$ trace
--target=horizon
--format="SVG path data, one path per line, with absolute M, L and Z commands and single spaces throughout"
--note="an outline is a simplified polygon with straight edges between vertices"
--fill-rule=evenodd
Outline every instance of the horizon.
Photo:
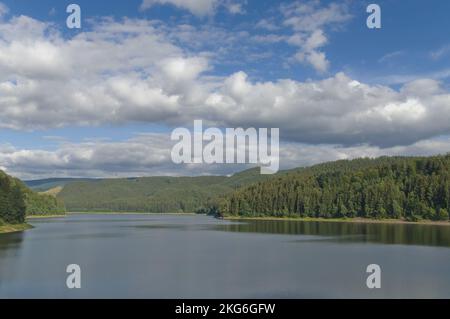
M 246 168 L 242 170 L 234 172 L 233 174 L 222 175 L 216 174 L 194 175 L 157 175 L 137 176 L 115 177 L 51 177 L 39 179 L 27 180 L 23 180 L 24 183 L 32 182 L 48 180 L 61 180 L 68 179 L 83 180 L 81 179 L 90 180 L 95 180 L 128 179 L 148 178 L 157 177 L 187 178 L 204 177 L 212 176 L 223 177 L 231 177 L 238 174 L 248 171 L 255 170 L 259 170 L 261 166 L 256 166 L 254 167 Z M 275 176 L 281 173 L 287 172 L 292 170 L 309 168 L 320 165 L 329 163 L 333 163 L 343 161 L 352 161 L 366 159 L 371 160 L 375 160 L 383 158 L 418 158 L 439 157 L 443 157 L 450 156 L 450 153 L 442 153 L 426 156 L 404 155 L 406 156 L 389 156 L 383 155 L 376 157 L 360 157 L 349 159 L 342 159 L 331 161 L 322 162 L 305 166 L 300 166 L 287 169 L 281 170 L 274 174 Z

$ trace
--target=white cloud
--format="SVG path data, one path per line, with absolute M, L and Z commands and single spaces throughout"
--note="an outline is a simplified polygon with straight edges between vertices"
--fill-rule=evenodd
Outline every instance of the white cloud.
M 273 20 L 274 19 L 262 19 L 256 23 L 255 27 L 259 29 L 262 29 L 270 31 L 274 31 L 279 29 L 279 28 Z
M 166 4 L 170 4 L 180 8 L 188 10 L 195 15 L 199 16 L 203 16 L 212 15 L 218 2 L 217 0 L 144 0 L 141 5 L 141 10 L 146 10 L 157 4 L 163 5 Z
M 244 10 L 244 6 L 246 3 L 246 1 L 242 2 L 238 2 L 233 0 L 228 0 L 223 3 L 224 6 L 230 14 L 245 14 L 246 12 L 245 8 Z
M 323 73 L 327 71 L 330 64 L 326 57 L 325 53 L 317 50 L 325 45 L 328 41 L 322 30 L 316 30 L 305 39 L 302 35 L 298 34 L 294 35 L 289 39 L 289 43 L 299 46 L 301 49 L 295 56 L 296 59 L 301 62 L 306 62 L 313 66 L 318 72 Z
M 321 6 L 321 2 L 317 0 L 307 2 L 301 1 L 295 1 L 291 3 L 282 5 L 281 9 L 287 19 L 284 22 L 285 25 L 290 26 L 296 31 L 303 32 L 311 32 L 332 25 L 338 25 L 347 21 L 352 17 L 348 12 L 348 6 L 344 3 L 331 3 L 327 6 Z
M 319 0 L 314 1 L 304 2 L 296 1 L 292 3 L 281 5 L 281 10 L 284 17 L 284 25 L 293 29 L 294 33 L 288 40 L 288 43 L 298 47 L 299 51 L 295 55 L 295 60 L 310 65 L 321 74 L 327 71 L 330 63 L 326 57 L 326 55 L 321 49 L 327 44 L 328 40 L 324 30 L 331 27 L 340 26 L 352 17 L 348 12 L 348 8 L 346 3 L 331 3 L 327 6 L 321 6 Z
M 211 76 L 214 56 L 195 50 L 182 49 L 177 43 L 189 42 L 196 30 L 188 26 L 176 26 L 178 38 L 164 25 L 150 21 L 126 19 L 120 22 L 110 19 L 100 20 L 90 31 L 82 32 L 71 38 L 63 38 L 52 26 L 21 15 L 0 24 L 0 128 L 31 130 L 74 125 L 124 124 L 137 122 L 166 124 L 170 126 L 191 124 L 194 119 L 202 119 L 216 125 L 231 127 L 279 127 L 282 138 L 299 142 L 353 145 L 362 143 L 384 147 L 409 144 L 436 136 L 450 133 L 450 94 L 435 80 L 421 79 L 405 84 L 398 91 L 382 85 L 370 85 L 358 82 L 341 72 L 318 82 L 310 80 L 303 82 L 286 79 L 262 82 L 255 81 L 242 71 L 222 77 Z M 316 49 L 327 41 L 322 31 L 314 31 L 306 37 L 298 33 L 300 43 L 304 43 L 303 58 L 320 70 L 326 70 L 328 60 Z M 185 33 L 177 31 L 184 28 Z
M 141 10 L 145 10 L 149 9 L 155 5 L 172 5 L 181 9 L 188 10 L 193 14 L 200 17 L 208 16 L 212 16 L 216 11 L 218 7 L 223 6 L 229 13 L 234 14 L 244 14 L 245 12 L 244 5 L 246 1 L 242 2 L 230 0 L 143 0 L 143 1 L 140 7 Z
M 450 54 L 450 45 L 445 45 L 439 49 L 430 53 L 430 57 L 434 60 L 438 60 L 447 55 Z
M 448 68 L 446 69 L 439 69 L 441 70 L 426 73 L 414 74 L 391 74 L 383 76 L 375 77 L 371 77 L 372 81 L 378 83 L 388 85 L 397 85 L 401 84 L 402 85 L 423 79 L 431 79 L 437 81 L 444 80 L 450 78 L 450 69 Z
M 10 145 L 0 145 L 0 169 L 25 180 L 51 177 L 118 177 L 141 176 L 170 175 L 174 176 L 187 175 L 208 175 L 212 174 L 227 175 L 252 167 L 250 165 L 236 164 L 218 164 L 214 165 L 202 164 L 176 165 L 171 162 L 170 151 L 174 143 L 170 138 L 169 134 L 159 133 L 153 134 L 138 135 L 125 141 L 115 142 L 101 140 L 77 143 L 62 142 L 56 150 L 28 149 L 18 149 Z M 296 143 L 281 143 L 280 148 L 280 163 L 282 169 L 287 169 L 330 161 L 363 157 L 377 157 L 385 155 L 394 156 L 402 155 L 411 156 L 423 156 L 450 153 L 450 138 L 446 138 L 423 140 L 408 146 L 399 146 L 387 148 L 365 145 L 347 147 L 340 145 L 316 145 Z
M 406 52 L 400 50 L 398 51 L 390 52 L 381 57 L 378 61 L 380 63 L 384 63 L 392 60 L 393 59 L 397 58 L 404 55 L 405 53 Z
M 341 72 L 333 77 L 320 81 L 297 82 L 290 80 L 280 80 L 276 82 L 251 82 L 242 71 L 230 77 L 225 81 L 220 93 L 216 93 L 207 103 L 214 111 L 214 118 L 222 121 L 223 125 L 231 124 L 235 126 L 280 127 L 282 137 L 306 143 L 342 143 L 348 145 L 362 143 L 385 146 L 413 143 L 424 138 L 450 133 L 450 94 L 442 89 L 435 80 L 423 80 L 410 83 L 404 86 L 398 91 L 382 86 L 372 86 L 354 81 Z

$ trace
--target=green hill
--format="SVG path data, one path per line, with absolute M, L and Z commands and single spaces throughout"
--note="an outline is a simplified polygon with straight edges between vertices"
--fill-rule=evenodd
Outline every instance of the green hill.
M 58 193 L 57 198 L 63 201 L 69 211 L 105 211 L 128 212 L 175 213 L 179 212 L 186 213 L 192 213 L 207 205 L 209 201 L 221 195 L 229 193 L 240 187 L 269 178 L 267 175 L 260 175 L 258 167 L 234 175 L 230 177 L 222 176 L 176 177 L 150 177 L 119 179 L 108 179 L 70 182 Z
M 430 157 L 384 157 L 376 159 L 360 159 L 349 161 L 339 161 L 288 171 L 272 178 L 240 189 L 221 198 L 217 208 L 222 214 L 235 216 L 312 217 L 330 218 L 337 217 L 394 218 L 413 220 L 423 219 L 448 220 L 450 204 L 450 155 Z

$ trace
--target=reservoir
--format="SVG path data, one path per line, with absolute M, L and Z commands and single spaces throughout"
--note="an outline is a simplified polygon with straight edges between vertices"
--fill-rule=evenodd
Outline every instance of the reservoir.
M 450 227 L 437 225 L 353 223 L 346 222 L 258 221 L 227 221 L 205 216 L 182 215 L 96 214 L 70 214 L 65 218 L 37 219 L 29 221 L 35 228 L 20 233 L 0 234 L 0 298 L 450 298 Z M 66 266 L 77 263 L 81 269 L 81 289 L 67 289 Z M 368 289 L 366 267 L 372 263 L 381 266 L 381 289 Z

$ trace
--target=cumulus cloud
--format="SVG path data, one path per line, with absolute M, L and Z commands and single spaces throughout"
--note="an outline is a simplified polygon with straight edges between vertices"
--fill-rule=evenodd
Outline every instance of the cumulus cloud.
M 450 95 L 441 88 L 438 82 L 431 80 L 421 80 L 409 83 L 397 91 L 385 86 L 372 86 L 358 82 L 341 73 L 321 81 L 298 82 L 291 80 L 280 80 L 276 82 L 251 82 L 245 73 L 239 72 L 226 79 L 220 93 L 212 94 L 205 103 L 215 111 L 210 113 L 216 119 L 221 119 L 224 125 L 229 124 L 245 126 L 268 127 L 279 127 L 284 138 L 306 143 L 337 143 L 349 145 L 363 143 L 381 146 L 406 145 L 422 139 L 450 132 Z
M 164 173 L 164 166 L 170 162 L 170 154 L 167 138 L 157 135 L 148 135 L 144 136 L 138 136 L 127 141 L 114 143 L 105 141 L 87 142 L 77 144 L 66 142 L 62 143 L 56 150 L 52 151 L 36 149 L 35 150 L 17 149 L 10 145 L 0 145 L 0 164 L 9 172 L 24 179 L 47 176 L 72 176 L 76 177 L 93 176 L 101 177 L 108 176 L 126 176 L 141 175 L 145 172 Z
M 0 23 L 0 128 L 31 130 L 78 125 L 123 124 L 135 122 L 156 123 L 174 126 L 192 124 L 193 119 L 202 119 L 211 124 L 224 127 L 280 127 L 282 139 L 303 143 L 354 145 L 363 144 L 381 147 L 412 144 L 420 140 L 450 133 L 450 94 L 436 80 L 422 79 L 410 82 L 397 89 L 381 85 L 370 85 L 356 81 L 342 72 L 321 80 L 300 82 L 288 79 L 269 81 L 255 81 L 242 71 L 222 77 L 211 76 L 212 65 L 210 55 L 202 51 L 184 49 L 176 43 L 190 39 L 195 30 L 186 26 L 176 39 L 166 26 L 151 21 L 125 19 L 121 21 L 102 19 L 90 29 L 66 39 L 51 25 L 21 15 Z M 327 41 L 324 32 L 317 30 L 290 40 L 303 42 L 305 59 L 319 68 L 326 69 L 326 58 L 317 50 Z M 340 21 L 344 19 L 322 13 L 326 18 L 317 18 L 321 26 L 327 21 Z M 309 30 L 299 22 L 298 30 Z
M 170 140 L 169 134 L 157 133 L 136 136 L 128 140 L 118 142 L 102 141 L 93 141 L 77 143 L 62 142 L 56 150 L 30 149 L 18 149 L 10 145 L 0 145 L 0 169 L 26 180 L 51 177 L 98 177 L 102 178 L 140 176 L 170 175 L 175 176 L 213 175 L 227 175 L 255 166 L 242 164 L 187 164 L 177 165 L 172 162 L 170 152 L 174 142 Z M 387 148 L 365 145 L 360 145 L 347 147 L 340 145 L 314 145 L 290 142 L 280 144 L 280 163 L 282 169 L 287 169 L 311 165 L 328 161 L 366 157 L 377 157 L 385 155 L 395 156 L 400 155 L 427 155 L 444 154 L 450 151 L 450 137 L 420 141 L 408 146 L 398 146 Z

